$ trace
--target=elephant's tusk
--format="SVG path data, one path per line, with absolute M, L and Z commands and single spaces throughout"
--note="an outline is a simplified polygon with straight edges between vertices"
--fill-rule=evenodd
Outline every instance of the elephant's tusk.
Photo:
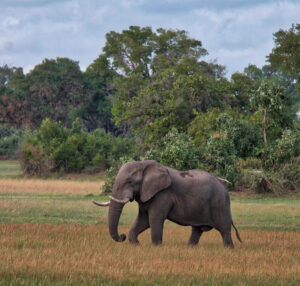
M 231 182 L 223 178 L 217 177 L 220 181 L 223 181 L 229 184 L 233 184 Z
M 129 202 L 130 199 L 128 198 L 121 200 L 115 198 L 111 196 L 110 195 L 110 199 L 118 203 L 125 204 L 128 202 Z
M 98 202 L 94 200 L 92 201 L 95 205 L 105 207 L 110 205 L 110 201 L 108 202 Z

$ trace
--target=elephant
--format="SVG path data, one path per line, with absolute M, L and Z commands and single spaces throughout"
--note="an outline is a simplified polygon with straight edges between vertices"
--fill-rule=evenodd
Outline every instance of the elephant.
M 197 245 L 203 232 L 215 229 L 219 231 L 222 237 L 224 246 L 233 248 L 234 246 L 231 235 L 231 226 L 234 227 L 238 240 L 242 242 L 237 229 L 233 223 L 230 207 L 230 200 L 229 195 L 225 187 L 218 178 L 208 172 L 201 170 L 180 171 L 164 166 L 153 160 L 145 160 L 125 163 L 120 169 L 116 177 L 113 188 L 112 195 L 109 202 L 101 202 L 93 201 L 93 203 L 99 206 L 109 206 L 108 219 L 109 232 L 112 238 L 118 242 L 123 242 L 126 238 L 125 234 L 119 235 L 118 230 L 119 219 L 124 205 L 130 201 L 137 201 L 139 208 L 137 217 L 129 233 L 129 242 L 135 244 L 139 244 L 138 235 L 150 227 L 152 243 L 158 245 L 162 243 L 163 233 L 163 226 L 166 219 L 183 226 L 191 226 L 192 230 L 191 235 L 188 241 L 188 245 Z

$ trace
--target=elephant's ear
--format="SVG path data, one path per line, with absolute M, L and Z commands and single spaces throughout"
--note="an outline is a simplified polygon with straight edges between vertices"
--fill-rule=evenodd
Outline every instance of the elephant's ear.
M 154 161 L 154 162 L 150 164 L 145 168 L 143 176 L 143 180 L 141 190 L 140 197 L 142 202 L 145 202 L 151 199 L 155 194 L 164 189 L 165 189 L 171 185 L 171 179 L 169 174 L 166 168 Z

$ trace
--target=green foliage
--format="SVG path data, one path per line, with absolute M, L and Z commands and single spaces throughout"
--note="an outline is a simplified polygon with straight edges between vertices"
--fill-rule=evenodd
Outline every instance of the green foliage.
M 176 128 L 172 128 L 166 135 L 158 146 L 147 151 L 144 156 L 144 159 L 150 159 L 155 160 L 159 162 L 164 165 L 180 170 L 185 170 L 197 168 L 199 163 L 199 151 L 194 144 L 191 138 L 185 133 L 180 133 Z
M 262 159 L 254 158 L 248 158 L 244 160 L 240 160 L 235 164 L 239 171 L 239 176 L 237 184 L 237 189 L 251 189 L 258 193 L 270 192 L 277 193 L 281 193 L 299 188 L 300 184 L 300 175 L 299 142 L 300 134 L 295 131 L 285 130 L 282 136 L 272 144 L 268 144 L 262 147 L 260 155 Z
M 287 31 L 281 30 L 274 34 L 275 47 L 269 57 L 270 64 L 260 68 L 250 63 L 242 73 L 232 74 L 230 82 L 225 75 L 225 67 L 201 60 L 207 53 L 199 40 L 189 37 L 186 31 L 158 29 L 154 31 L 151 27 L 131 26 L 121 32 L 110 31 L 106 36 L 106 42 L 103 53 L 82 73 L 77 62 L 66 58 L 46 59 L 26 75 L 21 68 L 4 65 L 0 68 L 0 122 L 18 129 L 0 129 L 0 156 L 15 156 L 23 133 L 17 130 L 27 126 L 37 130 L 27 134 L 22 148 L 21 157 L 24 172 L 30 174 L 43 174 L 49 172 L 80 172 L 86 169 L 92 170 L 112 168 L 108 171 L 108 191 L 120 166 L 119 159 L 125 155 L 136 159 L 140 158 L 154 159 L 166 165 L 179 169 L 204 168 L 235 183 L 265 191 L 297 188 L 297 161 L 300 154 L 299 116 L 297 117 L 300 105 L 299 70 L 299 23 Z
M 258 127 L 253 124 L 251 124 L 245 120 L 241 119 L 235 119 L 226 113 L 223 113 L 217 118 L 216 122 L 219 133 L 225 135 L 228 140 L 231 140 L 234 146 L 237 157 L 242 158 L 250 157 L 254 155 L 259 147 L 261 141 L 261 137 L 259 135 L 258 131 Z
M 150 27 L 141 28 L 133 25 L 121 33 L 111 32 L 106 35 L 107 41 L 103 51 L 111 63 L 111 67 L 118 75 L 114 81 L 116 89 L 113 99 L 113 107 L 112 111 L 116 125 L 121 126 L 126 124 L 135 135 L 143 140 L 146 145 L 155 143 L 169 132 L 172 126 L 183 132 L 187 132 L 187 127 L 197 112 L 204 112 L 210 107 L 222 105 L 230 96 L 230 84 L 222 75 L 222 68 L 215 64 L 208 64 L 204 62 L 199 62 L 200 57 L 206 55 L 206 50 L 202 48 L 201 42 L 191 38 L 187 35 L 186 31 L 157 29 L 154 33 Z
M 15 158 L 17 157 L 17 154 L 20 144 L 22 140 L 23 133 L 20 129 L 10 128 L 4 125 L 0 125 L 0 157 L 4 159 Z
M 197 168 L 199 163 L 199 150 L 195 146 L 191 138 L 187 134 L 178 132 L 177 129 L 174 128 L 168 132 L 166 136 L 162 139 L 161 144 L 155 148 L 152 148 L 146 152 L 141 158 L 141 160 L 155 160 L 159 162 L 164 165 L 181 170 L 185 170 L 190 169 Z M 105 193 L 111 192 L 114 184 L 115 178 L 121 166 L 127 162 L 134 161 L 133 157 L 129 156 L 123 156 L 118 160 L 114 160 L 112 165 L 107 171 L 105 177 L 105 184 L 103 189 Z
M 274 34 L 275 46 L 272 51 L 268 57 L 268 61 L 272 64 L 271 65 L 274 69 L 281 70 L 288 74 L 292 75 L 298 82 L 298 87 L 300 90 L 300 28 L 300 24 L 292 25 L 290 29 L 286 31 L 281 29 Z
M 226 113 L 222 113 L 215 119 L 215 128 L 218 130 L 208 139 L 206 144 L 203 149 L 203 155 L 204 161 L 208 169 L 223 177 L 224 177 L 234 184 L 238 175 L 238 171 L 236 168 L 235 163 L 238 158 L 244 158 L 254 156 L 259 146 L 259 138 L 255 126 L 251 126 L 247 121 L 239 119 L 235 119 Z
M 26 145 L 22 147 L 20 161 L 22 170 L 24 174 L 32 176 L 33 175 L 38 175 L 47 174 L 52 168 L 52 163 L 48 158 L 41 146 L 32 144 L 32 143 L 27 142 L 27 144 Z
M 122 166 L 124 164 L 128 162 L 134 161 L 134 159 L 132 157 L 128 156 L 123 156 L 125 157 L 120 157 L 119 160 L 115 160 L 112 164 L 110 168 L 106 171 L 105 178 L 105 183 L 103 187 L 103 192 L 106 193 L 111 193 L 113 189 L 113 184 L 114 186 L 115 179 L 119 170 Z
M 267 133 L 269 128 L 269 124 L 270 118 L 275 128 L 281 127 L 282 128 L 292 125 L 292 119 L 290 115 L 289 108 L 291 107 L 292 103 L 290 95 L 286 91 L 284 87 L 280 86 L 276 83 L 271 81 L 262 81 L 260 85 L 251 95 L 251 104 L 254 110 L 259 111 L 263 113 L 263 119 L 262 124 L 263 130 L 264 142 L 267 143 Z
M 250 111 L 250 94 L 256 83 L 255 81 L 246 74 L 237 73 L 233 73 L 231 77 L 232 85 L 232 89 L 234 97 L 232 104 L 232 106 L 237 107 L 240 111 L 245 113 Z
M 234 163 L 237 159 L 236 152 L 233 141 L 224 134 L 218 134 L 215 136 L 209 138 L 205 147 L 203 155 L 205 164 L 209 170 L 222 177 L 225 178 L 234 184 L 237 176 L 237 172 L 235 168 Z
M 24 172 L 31 175 L 35 174 L 40 175 L 44 173 L 55 171 L 68 172 L 80 172 L 86 168 L 91 166 L 97 169 L 106 169 L 116 160 L 120 157 L 125 154 L 131 153 L 133 145 L 132 139 L 126 138 L 116 138 L 111 135 L 99 130 L 90 133 L 84 132 L 78 119 L 73 122 L 71 129 L 67 129 L 59 122 L 52 122 L 49 118 L 43 121 L 39 130 L 34 132 L 27 137 L 23 146 L 21 159 Z
M 263 169 L 263 165 L 262 160 L 258 158 L 249 157 L 245 159 L 240 158 L 235 164 L 238 170 L 251 169 L 261 170 Z
M 300 133 L 292 130 L 287 129 L 283 131 L 281 138 L 277 139 L 273 144 L 269 144 L 264 147 L 261 152 L 261 156 L 263 160 L 264 167 L 268 170 L 271 169 L 273 170 L 280 169 L 282 164 L 287 162 L 300 155 Z

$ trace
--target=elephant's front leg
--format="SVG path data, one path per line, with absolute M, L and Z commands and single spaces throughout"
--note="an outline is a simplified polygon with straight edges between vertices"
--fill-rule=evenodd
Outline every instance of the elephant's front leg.
M 169 193 L 165 192 L 161 192 L 159 196 L 158 194 L 153 200 L 148 211 L 149 216 L 149 220 L 151 232 L 151 236 L 152 242 L 153 244 L 158 245 L 162 243 L 163 233 L 163 228 L 164 222 L 167 218 L 169 213 L 172 208 L 172 201 L 168 198 L 170 198 Z
M 149 228 L 149 220 L 148 215 L 146 212 L 142 211 L 139 209 L 138 217 L 136 219 L 129 233 L 129 241 L 132 243 L 138 244 L 139 242 L 137 238 L 139 234 Z
M 156 245 L 158 245 L 162 243 L 163 231 L 163 227 L 165 219 L 164 217 L 159 214 L 151 214 L 153 215 L 149 215 L 149 219 L 151 231 L 151 235 L 152 243 Z

